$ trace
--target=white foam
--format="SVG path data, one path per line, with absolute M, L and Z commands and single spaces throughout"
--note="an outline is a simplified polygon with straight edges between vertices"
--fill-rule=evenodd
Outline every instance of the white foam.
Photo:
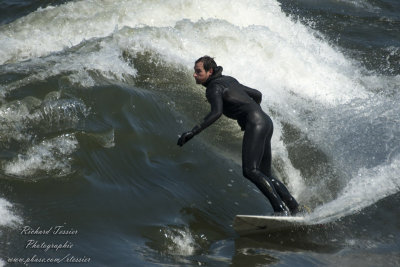
M 146 25 L 151 26 L 173 26 L 176 21 L 186 18 L 197 20 L 201 18 L 220 17 L 243 24 L 254 24 L 254 17 L 261 21 L 261 16 L 257 15 L 253 17 L 249 14 L 260 14 L 259 8 L 264 6 L 263 0 L 251 4 L 241 1 L 231 1 L 225 0 L 216 2 L 206 1 L 194 1 L 188 2 L 180 0 L 164 1 L 141 1 L 133 0 L 129 1 L 95 0 L 88 1 L 73 1 L 57 7 L 49 7 L 38 10 L 10 24 L 0 27 L 0 64 L 18 61 L 46 55 L 51 52 L 60 51 L 67 47 L 76 45 L 85 40 L 96 37 L 104 37 L 109 35 L 116 29 L 125 26 L 134 27 Z M 277 9 L 277 2 L 270 1 L 266 3 L 271 9 Z
M 280 105 L 285 104 L 295 95 L 327 104 L 343 103 L 357 97 L 368 97 L 368 93 L 359 81 L 361 77 L 358 69 L 340 53 L 323 41 L 315 37 L 305 26 L 293 22 L 282 14 L 264 14 L 274 16 L 281 28 L 263 26 L 238 26 L 223 20 L 201 20 L 194 22 L 187 20 L 180 21 L 173 27 L 137 29 L 119 33 L 123 36 L 120 45 L 133 51 L 151 50 L 163 56 L 170 62 L 180 62 L 192 68 L 193 60 L 204 54 L 215 56 L 219 65 L 226 66 L 225 73 L 233 75 L 250 86 L 260 89 L 272 104 Z
M 352 178 L 340 194 L 338 198 L 326 204 L 319 207 L 311 214 L 307 217 L 312 221 L 316 223 L 323 223 L 335 220 L 348 215 L 356 213 L 376 202 L 399 191 L 400 189 L 400 177 L 399 172 L 400 160 L 400 156 L 398 156 L 389 164 L 384 164 L 368 169 L 364 168 L 360 169 L 357 175 Z
M 381 10 L 381 8 L 377 6 L 375 6 L 371 4 L 366 1 L 360 0 L 340 0 L 337 2 L 341 2 L 351 6 L 358 9 L 363 9 L 370 12 L 377 12 Z
M 12 210 L 13 208 L 12 204 L 6 200 L 2 198 L 0 198 L 0 226 L 4 226 L 11 227 L 15 226 L 21 223 L 22 222 L 21 217 L 20 219 L 17 215 L 16 216 Z
M 280 122 L 274 122 L 274 133 L 271 142 L 273 145 L 273 158 L 278 157 L 283 161 L 283 166 L 280 166 L 286 177 L 287 181 L 284 181 L 288 184 L 288 188 L 292 195 L 298 200 L 302 199 L 301 194 L 307 189 L 299 170 L 294 168 L 289 158 L 287 149 L 285 145 L 282 140 L 282 130 Z M 279 176 L 281 180 L 285 180 Z
M 51 55 L 45 58 L 35 58 L 30 61 L 23 64 L 9 65 L 4 68 L 8 72 L 27 74 L 25 78 L 19 80 L 2 86 L 1 95 L 5 96 L 14 89 L 61 74 L 68 74 L 67 77 L 70 83 L 85 87 L 90 87 L 95 85 L 96 83 L 91 74 L 91 72 L 97 73 L 102 76 L 110 80 L 125 81 L 126 76 L 133 77 L 136 75 L 136 70 L 131 67 L 126 61 L 122 60 L 120 53 L 120 49 L 112 41 L 109 43 L 90 43 L 85 46 L 70 53 L 59 55 Z
M 14 141 L 18 142 L 20 146 L 17 157 L 11 160 L 3 159 L 2 164 L 3 169 L 6 174 L 24 177 L 32 176 L 38 172 L 45 172 L 57 176 L 67 175 L 71 170 L 70 161 L 71 163 L 70 155 L 76 150 L 78 143 L 73 134 L 64 134 L 52 139 L 45 139 L 39 143 L 32 142 L 36 138 L 30 130 L 33 126 L 36 129 L 35 134 L 39 135 L 45 135 L 49 133 L 76 127 L 81 119 L 88 115 L 88 111 L 83 102 L 77 100 L 65 99 L 57 99 L 59 96 L 53 92 L 48 95 L 44 101 L 31 97 L 5 104 L 0 107 L 0 138 L 2 146 L 6 147 Z
M 357 80 L 359 74 L 348 60 L 322 40 L 314 36 L 316 32 L 311 31 L 299 23 L 294 22 L 281 11 L 278 2 L 273 0 L 263 1 L 193 1 L 189 3 L 180 0 L 143 2 L 143 1 L 126 1 L 122 4 L 114 1 L 91 1 L 70 2 L 64 5 L 42 9 L 0 28 L 0 62 L 12 62 L 44 56 L 78 44 L 83 41 L 96 37 L 114 36 L 110 43 L 102 42 L 104 52 L 98 53 L 87 53 L 82 60 L 67 60 L 56 65 L 55 72 L 73 70 L 78 80 L 82 82 L 83 69 L 92 69 L 119 75 L 127 74 L 134 75 L 135 71 L 127 67 L 121 67 L 125 63 L 117 61 L 120 57 L 113 42 L 118 42 L 121 49 L 151 49 L 173 62 L 187 63 L 191 67 L 193 59 L 203 54 L 210 54 L 216 57 L 219 64 L 229 66 L 226 70 L 228 74 L 233 74 L 250 85 L 262 89 L 265 95 L 273 99 L 280 99 L 280 104 L 285 103 L 292 93 L 302 96 L 328 102 L 343 101 L 365 94 Z M 117 34 L 124 26 L 134 29 L 123 34 Z M 88 85 L 93 85 L 88 77 Z M 282 98 L 282 88 L 286 95 Z
M 16 101 L 0 106 L 0 140 L 3 142 L 7 142 L 12 139 L 19 141 L 28 140 L 31 136 L 26 132 L 20 130 L 26 128 L 23 122 L 29 115 L 29 111 L 26 105 L 25 105 L 20 101 Z
M 193 254 L 195 250 L 195 242 L 193 237 L 189 229 L 185 228 L 186 229 L 166 229 L 164 232 L 164 236 L 170 244 L 167 246 L 169 254 L 175 255 L 188 256 L 193 255 Z
M 47 173 L 53 174 L 56 176 L 62 176 L 71 172 L 71 160 L 69 157 L 76 149 L 78 145 L 78 142 L 74 135 L 70 134 L 64 134 L 62 136 L 43 141 L 39 144 L 31 146 L 25 154 L 19 154 L 18 157 L 11 161 L 4 164 L 4 170 L 6 174 L 14 175 L 22 177 L 32 177 L 37 173 L 43 171 Z

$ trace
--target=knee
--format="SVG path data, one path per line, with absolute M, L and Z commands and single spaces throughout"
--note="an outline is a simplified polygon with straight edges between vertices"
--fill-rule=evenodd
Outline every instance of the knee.
M 258 180 L 259 176 L 260 175 L 258 175 L 260 171 L 256 169 L 243 168 L 243 176 L 248 179 L 252 181 L 252 182 L 256 182 Z
M 243 174 L 244 177 L 249 179 L 251 175 L 251 170 L 247 168 L 244 168 L 244 166 L 242 170 Z

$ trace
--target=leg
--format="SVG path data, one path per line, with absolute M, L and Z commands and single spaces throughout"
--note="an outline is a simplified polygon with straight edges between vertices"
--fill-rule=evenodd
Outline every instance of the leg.
M 255 125 L 251 123 L 247 123 L 243 140 L 242 153 L 243 175 L 255 184 L 258 188 L 269 200 L 275 212 L 287 211 L 280 197 L 276 191 L 272 182 L 269 177 L 262 173 L 259 168 L 264 152 L 264 143 L 266 140 L 268 129 L 268 125 L 264 123 L 258 123 Z
M 277 193 L 285 204 L 290 210 L 292 214 L 297 213 L 298 209 L 298 204 L 294 197 L 290 193 L 285 185 L 271 174 L 271 163 L 272 159 L 271 152 L 271 141 L 273 129 L 272 122 L 268 116 L 268 121 L 270 121 L 271 127 L 271 131 L 267 135 L 265 142 L 263 156 L 261 161 L 260 168 L 261 172 L 269 177 Z
M 298 212 L 298 208 L 299 206 L 297 202 L 293 196 L 290 193 L 285 185 L 275 177 L 271 176 L 271 181 L 277 192 L 283 201 L 289 209 L 292 214 L 296 214 Z

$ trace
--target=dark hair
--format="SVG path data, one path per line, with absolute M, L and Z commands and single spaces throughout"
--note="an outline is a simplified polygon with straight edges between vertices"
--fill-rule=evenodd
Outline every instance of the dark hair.
M 215 63 L 214 58 L 212 58 L 209 56 L 204 56 L 202 57 L 201 57 L 197 60 L 196 60 L 195 64 L 202 62 L 204 67 L 205 71 L 210 71 L 208 70 L 213 69 L 214 72 L 217 66 L 216 61 Z

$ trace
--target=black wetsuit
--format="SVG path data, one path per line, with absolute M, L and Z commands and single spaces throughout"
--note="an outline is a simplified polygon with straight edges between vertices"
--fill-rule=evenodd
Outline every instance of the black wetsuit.
M 262 95 L 259 91 L 245 86 L 232 77 L 222 75 L 222 67 L 215 68 L 214 74 L 202 85 L 206 86 L 206 97 L 211 106 L 211 111 L 204 119 L 201 124 L 194 127 L 192 131 L 183 134 L 177 144 L 182 145 L 196 135 L 213 123 L 223 114 L 230 118 L 237 120 L 244 133 L 242 149 L 242 161 L 243 175 L 255 184 L 259 189 L 269 200 L 275 212 L 286 212 L 288 207 L 292 214 L 297 213 L 298 209 L 298 204 L 295 199 L 291 195 L 284 184 L 271 175 L 271 139 L 273 132 L 273 124 L 269 116 L 262 110 L 260 106 Z

